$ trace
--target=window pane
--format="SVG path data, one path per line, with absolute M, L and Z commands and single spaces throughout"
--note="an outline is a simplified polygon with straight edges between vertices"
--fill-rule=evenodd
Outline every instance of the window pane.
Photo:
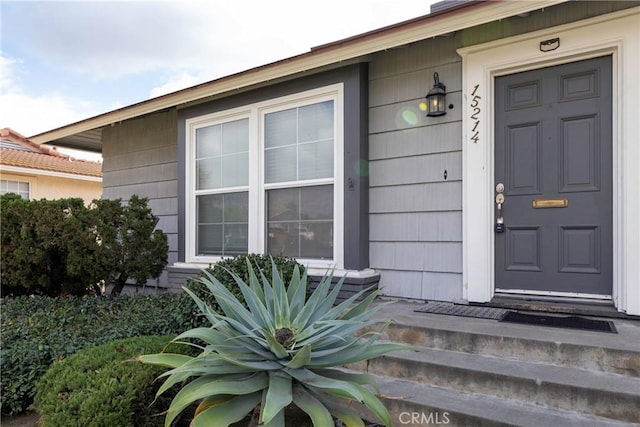
M 241 193 L 231 193 L 220 196 L 224 198 L 224 219 L 226 223 L 234 222 L 239 223 L 246 223 L 248 220 L 248 192 L 243 192 Z
M 295 188 L 287 189 L 272 190 L 267 192 L 267 217 L 268 221 L 287 221 L 292 220 L 296 221 L 300 218 L 299 203 L 299 189 Z
M 268 224 L 267 237 L 267 252 L 274 255 L 281 255 L 291 257 L 299 257 L 299 241 L 296 223 L 281 223 L 275 222 Z
M 299 119 L 298 142 L 316 141 L 333 138 L 333 101 L 328 101 L 299 108 Z
M 297 181 L 297 151 L 296 146 L 285 147 L 265 150 L 265 182 L 270 183 L 292 181 Z
M 230 154 L 248 151 L 248 138 L 249 134 L 248 125 L 248 119 L 231 122 L 222 125 L 222 154 Z
M 265 182 L 269 183 L 329 178 L 334 176 L 334 101 L 326 101 L 280 112 L 267 114 L 265 118 Z
M 211 157 L 196 161 L 196 167 L 197 181 L 196 190 L 221 188 L 222 184 L 221 179 L 221 157 Z
M 248 119 L 243 119 L 203 128 L 196 129 L 196 171 L 197 181 L 196 190 L 214 189 L 248 185 L 248 149 L 249 141 Z
M 29 200 L 29 189 L 30 183 L 26 182 L 10 180 L 6 180 L 2 179 L 4 180 L 0 180 L 0 194 L 14 193 L 20 196 L 24 199 Z
M 234 255 L 248 252 L 248 191 L 239 193 L 231 193 L 197 196 L 197 203 L 197 255 Z
M 265 147 L 268 148 L 294 144 L 297 142 L 297 109 L 291 109 L 265 115 Z
M 235 255 L 246 254 L 248 251 L 248 234 L 246 225 L 242 224 L 231 224 L 224 227 L 225 232 L 223 246 L 223 255 Z
M 267 191 L 267 252 L 294 257 L 322 259 L 333 259 L 333 186 L 329 185 L 271 190 Z
M 299 144 L 299 180 L 333 177 L 333 164 L 334 160 L 333 153 L 333 140 L 318 142 Z
M 223 226 L 219 224 L 215 224 L 211 225 L 198 225 L 198 239 L 197 255 L 210 255 L 223 254 L 222 245 Z
M 220 195 L 210 195 L 208 196 L 201 196 L 197 197 L 198 224 L 211 223 L 223 223 L 223 197 Z
M 332 220 L 334 215 L 333 198 L 333 186 L 315 186 L 304 188 L 300 195 L 301 201 L 301 207 L 300 218 L 303 220 Z
M 201 158 L 215 156 L 219 156 L 221 153 L 221 125 L 212 126 L 196 129 L 196 158 Z
M 323 259 L 332 259 L 333 255 L 333 221 L 329 222 L 318 222 L 308 223 L 302 222 L 300 226 L 300 251 L 304 258 Z
M 221 157 L 221 168 L 222 180 L 221 187 L 225 188 L 228 187 L 244 186 L 248 185 L 248 153 L 242 153 Z

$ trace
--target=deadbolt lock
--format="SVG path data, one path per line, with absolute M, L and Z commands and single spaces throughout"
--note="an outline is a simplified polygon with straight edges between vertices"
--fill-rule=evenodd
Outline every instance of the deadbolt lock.
M 504 192 L 505 188 L 503 183 L 498 183 L 496 186 L 496 192 L 501 194 L 502 193 Z

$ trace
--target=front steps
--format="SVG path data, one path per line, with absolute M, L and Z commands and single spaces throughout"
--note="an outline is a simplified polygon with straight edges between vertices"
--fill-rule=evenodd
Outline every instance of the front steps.
M 614 320 L 619 333 L 613 334 L 511 324 L 490 320 L 413 312 L 420 305 L 412 303 L 392 302 L 376 314 L 377 318 L 394 320 L 384 334 L 383 339 L 410 344 L 414 350 L 395 353 L 347 368 L 376 374 L 395 425 L 452 425 L 595 426 L 640 424 L 640 321 Z

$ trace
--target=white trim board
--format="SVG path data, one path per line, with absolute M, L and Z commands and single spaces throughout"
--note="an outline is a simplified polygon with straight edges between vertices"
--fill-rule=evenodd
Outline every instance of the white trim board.
M 613 301 L 618 310 L 635 315 L 640 315 L 640 188 L 640 146 L 637 142 L 640 129 L 638 114 L 640 110 L 640 80 L 636 77 L 640 66 L 640 7 L 619 12 L 458 50 L 463 60 L 463 298 L 473 302 L 487 302 L 494 296 L 494 238 L 493 225 L 494 149 L 493 108 L 494 78 L 498 76 L 612 54 L 613 65 L 613 220 L 614 246 Z M 557 37 L 561 46 L 554 51 L 540 52 L 539 42 Z

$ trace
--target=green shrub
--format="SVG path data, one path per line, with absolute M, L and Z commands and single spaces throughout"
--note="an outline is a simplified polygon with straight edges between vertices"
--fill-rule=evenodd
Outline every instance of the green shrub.
M 133 297 L 122 296 L 117 298 L 95 297 L 91 296 L 54 298 L 40 296 L 3 298 L 0 307 L 1 328 L 0 355 L 2 366 L 1 386 L 3 391 L 0 395 L 2 413 L 16 414 L 26 410 L 33 400 L 36 382 L 54 361 L 66 358 L 80 349 L 108 342 L 117 339 L 135 336 L 176 334 L 186 329 L 199 326 L 205 320 L 197 315 L 197 307 L 186 293 L 165 293 L 151 296 L 141 295 Z
M 98 283 L 103 282 L 107 285 L 112 285 L 112 295 L 118 296 L 129 278 L 138 283 L 145 283 L 147 279 L 158 277 L 167 263 L 168 244 L 166 235 L 159 230 L 155 230 L 156 218 L 147 205 L 147 199 L 133 195 L 125 205 L 121 199 L 111 200 L 94 200 L 90 207 L 85 207 L 82 199 L 74 198 L 51 200 L 22 200 L 14 194 L 0 195 L 1 215 L 1 252 L 0 285 L 2 295 L 81 295 L 100 292 Z
M 168 400 L 154 401 L 155 392 L 159 385 L 154 383 L 154 379 L 163 369 L 127 360 L 144 353 L 163 351 L 173 336 L 145 336 L 119 340 L 82 350 L 71 356 L 52 365 L 36 386 L 35 407 L 42 416 L 45 427 L 130 426 L 160 426 L 164 423 L 161 414 L 168 406 Z M 190 351 L 189 346 L 172 344 L 166 350 L 180 354 Z
M 72 272 L 71 265 L 74 258 L 82 258 L 83 241 L 82 222 L 76 214 L 81 214 L 85 209 L 82 199 L 74 198 L 55 200 L 18 201 L 13 193 L 0 196 L 1 214 L 1 289 L 3 297 L 11 294 L 18 295 L 31 293 L 54 296 L 65 294 L 81 295 L 86 293 L 86 289 L 90 282 L 86 280 L 87 274 L 79 268 Z
M 256 271 L 262 271 L 266 277 L 271 277 L 274 264 L 286 284 L 290 283 L 296 265 L 301 273 L 305 273 L 305 267 L 294 259 L 284 256 L 274 256 L 266 254 L 249 254 L 224 259 L 213 266 L 206 269 L 197 277 L 187 282 L 187 288 L 193 292 L 199 297 L 207 302 L 214 310 L 219 311 L 219 307 L 215 300 L 201 280 L 209 275 L 213 276 L 228 290 L 243 303 L 244 299 L 239 287 L 230 272 L 240 277 L 243 281 L 248 282 L 250 276 L 248 262 Z M 308 285 L 309 281 L 305 284 Z
M 380 333 L 370 333 L 368 337 L 355 337 L 354 333 L 377 322 L 369 318 L 379 307 L 369 307 L 377 293 L 373 292 L 359 303 L 355 303 L 364 291 L 333 307 L 344 280 L 340 280 L 331 291 L 332 276 L 326 276 L 310 296 L 306 298 L 306 274 L 300 275 L 296 267 L 287 287 L 275 270 L 269 279 L 259 280 L 248 261 L 249 280 L 245 282 L 236 275 L 234 279 L 244 298 L 247 308 L 212 275 L 201 280 L 215 296 L 223 314 L 217 314 L 203 301 L 192 294 L 199 308 L 209 321 L 211 326 L 191 329 L 176 337 L 175 341 L 193 339 L 204 343 L 196 357 L 167 353 L 142 355 L 138 359 L 146 363 L 173 368 L 165 374 L 166 380 L 158 391 L 158 396 L 191 376 L 194 380 L 185 385 L 173 399 L 166 415 L 165 427 L 169 426 L 189 406 L 197 404 L 192 423 L 193 427 L 216 425 L 227 426 L 241 420 L 253 411 L 259 412 L 259 425 L 278 427 L 285 425 L 285 409 L 293 404 L 308 414 L 315 426 L 334 426 L 333 416 L 350 426 L 363 425 L 360 414 L 350 406 L 353 401 L 362 403 L 388 427 L 393 425 L 389 413 L 377 396 L 364 385 L 369 386 L 379 394 L 375 378 L 363 373 L 346 373 L 336 367 L 377 357 L 391 351 L 407 349 L 405 345 L 393 343 L 375 343 Z

